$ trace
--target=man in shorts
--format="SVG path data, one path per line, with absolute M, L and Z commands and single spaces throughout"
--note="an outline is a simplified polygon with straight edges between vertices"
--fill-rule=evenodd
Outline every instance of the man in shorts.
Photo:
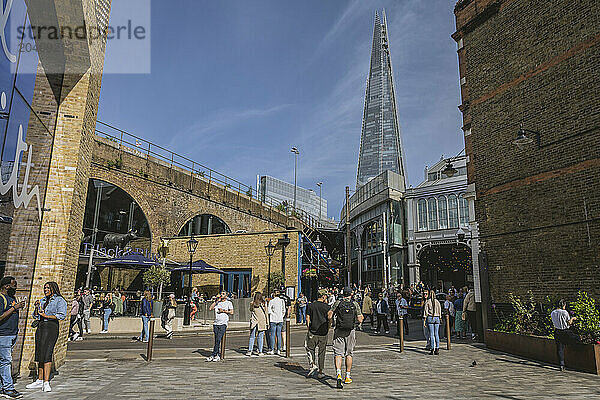
M 336 320 L 333 341 L 333 348 L 335 359 L 337 386 L 338 390 L 343 388 L 341 371 L 342 363 L 342 358 L 345 357 L 346 373 L 344 383 L 348 384 L 353 383 L 350 374 L 352 363 L 352 356 L 356 341 L 355 332 L 356 327 L 363 321 L 363 316 L 359 304 L 351 300 L 352 290 L 348 287 L 344 287 L 342 294 L 343 298 L 335 302 L 328 314 L 329 321 L 335 316 Z

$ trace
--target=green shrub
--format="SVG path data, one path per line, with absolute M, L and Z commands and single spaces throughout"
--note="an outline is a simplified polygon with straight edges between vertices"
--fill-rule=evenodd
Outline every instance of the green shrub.
M 576 319 L 574 323 L 574 327 L 576 331 L 582 338 L 584 342 L 596 342 L 600 337 L 600 314 L 596 305 L 596 301 L 586 292 L 579 290 L 576 301 L 571 303 L 570 307 L 573 312 Z
M 496 316 L 499 321 L 495 328 L 496 330 L 511 333 L 545 336 L 552 335 L 553 328 L 550 313 L 553 308 L 548 297 L 544 303 L 540 303 L 536 302 L 532 292 L 528 291 L 526 297 L 523 299 L 509 293 L 509 300 L 514 311 L 507 316 L 496 311 Z

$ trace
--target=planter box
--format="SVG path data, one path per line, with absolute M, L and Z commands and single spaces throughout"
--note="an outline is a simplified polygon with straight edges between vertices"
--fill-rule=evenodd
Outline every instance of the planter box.
M 516 334 L 487 330 L 485 336 L 485 343 L 488 348 L 535 360 L 553 364 L 558 364 L 555 340 L 543 337 Z M 567 368 L 571 369 L 600 375 L 600 345 L 596 344 L 581 344 L 579 345 L 567 345 L 565 349 L 565 363 Z

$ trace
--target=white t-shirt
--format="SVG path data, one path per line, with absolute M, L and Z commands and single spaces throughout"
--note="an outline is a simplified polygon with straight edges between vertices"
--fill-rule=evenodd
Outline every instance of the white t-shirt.
M 408 305 L 407 300 L 403 298 L 400 300 L 396 300 L 396 305 L 398 314 L 401 315 L 406 315 L 408 311 L 406 308 L 400 308 L 403 307 L 407 307 Z
M 285 306 L 285 302 L 281 297 L 276 297 L 269 301 L 268 307 L 269 321 L 275 323 L 280 323 L 284 321 L 285 311 L 286 307 Z
M 228 300 L 217 303 L 214 309 L 215 315 L 214 325 L 228 325 L 229 318 L 229 314 L 223 312 L 219 312 L 219 309 L 226 310 L 233 310 L 233 304 Z
M 452 302 L 448 300 L 446 300 L 444 304 L 444 307 L 447 311 L 450 316 L 455 316 L 455 311 L 454 306 Z
M 562 309 L 555 309 L 555 310 L 551 312 L 551 317 L 553 324 L 556 329 L 560 329 L 564 330 L 569 328 L 569 326 L 568 322 L 570 319 L 569 313 L 566 310 Z

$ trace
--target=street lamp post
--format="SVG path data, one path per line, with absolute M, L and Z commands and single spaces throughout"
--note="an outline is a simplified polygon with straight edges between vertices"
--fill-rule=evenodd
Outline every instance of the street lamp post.
M 198 242 L 192 235 L 191 238 L 187 241 L 187 245 L 190 256 L 189 271 L 188 292 L 188 296 L 187 301 L 185 306 L 184 317 L 183 325 L 190 325 L 191 319 L 191 304 L 192 282 L 192 270 L 193 256 L 197 248 Z
M 294 212 L 296 212 L 296 206 L 297 178 L 297 158 L 299 154 L 299 150 L 295 147 L 291 147 L 291 152 L 295 154 L 294 173 L 294 191 L 293 204 Z
M 319 188 L 319 219 L 318 224 L 319 228 L 321 226 L 322 214 L 322 186 L 323 182 L 318 182 L 317 185 Z
M 270 296 L 271 290 L 270 292 L 271 274 L 271 257 L 273 256 L 276 246 L 273 244 L 271 239 L 270 238 L 268 245 L 265 245 L 265 248 L 266 254 L 268 258 L 268 267 L 267 288 L 267 296 Z

